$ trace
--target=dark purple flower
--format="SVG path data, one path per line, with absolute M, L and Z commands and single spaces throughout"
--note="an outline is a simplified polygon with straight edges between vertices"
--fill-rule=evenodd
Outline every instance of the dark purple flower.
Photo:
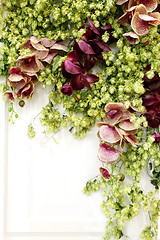
M 73 92 L 72 86 L 68 84 L 66 84 L 61 88 L 61 92 L 65 95 L 71 96 Z
M 155 143 L 156 143 L 160 142 L 160 134 L 159 134 L 155 132 L 154 131 L 153 136 L 155 139 Z

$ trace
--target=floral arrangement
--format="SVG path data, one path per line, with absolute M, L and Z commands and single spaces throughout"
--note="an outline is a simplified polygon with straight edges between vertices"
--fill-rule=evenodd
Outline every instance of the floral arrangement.
M 1 22 L 0 29 L 1 43 L 0 76 L 6 76 L 6 82 L 0 84 L 0 88 L 3 98 L 9 105 L 8 110 L 10 114 L 9 120 L 13 123 L 18 116 L 14 109 L 14 105 L 18 103 L 25 110 L 25 102 L 34 98 L 34 92 L 38 85 L 50 87 L 48 104 L 42 108 L 40 115 L 40 121 L 46 133 L 56 133 L 62 128 L 68 126 L 74 137 L 83 139 L 96 123 L 100 143 L 97 155 L 102 165 L 99 170 L 100 175 L 86 183 L 84 193 L 88 195 L 92 192 L 99 191 L 103 194 L 102 210 L 108 219 L 104 239 L 120 239 L 124 237 L 123 229 L 126 223 L 139 214 L 142 208 L 147 213 L 150 219 L 150 225 L 144 227 L 140 238 L 146 240 L 156 240 L 158 232 L 158 215 L 160 203 L 157 196 L 160 180 L 160 134 L 159 130 L 160 118 L 160 5 L 158 0 L 106 0 L 102 1 L 94 0 L 63 0 L 59 1 L 45 0 L 1 0 L 0 6 Z M 142 170 L 149 174 L 153 190 L 147 192 L 141 186 L 141 174 Z M 36 135 L 33 123 L 28 126 L 28 136 L 32 138 Z M 61 113 L 58 109 L 59 104 L 63 104 L 64 113 Z M 129 178 L 131 183 L 127 184 Z

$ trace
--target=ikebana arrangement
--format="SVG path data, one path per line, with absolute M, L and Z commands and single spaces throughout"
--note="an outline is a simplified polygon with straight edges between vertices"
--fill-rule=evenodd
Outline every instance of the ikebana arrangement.
M 101 175 L 87 182 L 83 192 L 88 196 L 91 192 L 100 191 L 103 195 L 102 209 L 107 219 L 104 240 L 126 238 L 123 231 L 125 225 L 143 209 L 148 215 L 150 222 L 141 233 L 140 238 L 146 240 L 156 240 L 158 232 L 158 216 L 160 204 L 158 197 L 160 178 L 160 134 L 159 130 L 160 118 L 160 5 L 158 0 L 106 0 L 102 1 L 94 0 L 63 0 L 59 1 L 45 0 L 1 0 L 0 6 L 1 22 L 0 28 L 1 44 L 0 75 L 6 76 L 6 82 L 0 84 L 0 90 L 4 99 L 9 105 L 8 110 L 10 114 L 9 120 L 13 123 L 18 116 L 14 109 L 14 104 L 19 104 L 25 111 L 25 101 L 34 99 L 34 92 L 38 84 L 43 87 L 50 86 L 52 90 L 48 93 L 49 103 L 41 109 L 40 121 L 46 133 L 55 133 L 67 125 L 75 138 L 84 138 L 87 133 L 96 123 L 97 127 L 97 136 L 100 140 L 99 149 L 97 155 L 102 165 L 99 170 Z M 152 186 L 152 191 L 144 190 L 141 185 L 141 174 L 142 170 L 149 174 Z M 36 135 L 33 125 L 29 123 L 28 136 L 32 138 Z M 61 113 L 58 109 L 59 104 L 63 104 L 64 113 Z M 126 179 L 130 179 L 130 185 Z

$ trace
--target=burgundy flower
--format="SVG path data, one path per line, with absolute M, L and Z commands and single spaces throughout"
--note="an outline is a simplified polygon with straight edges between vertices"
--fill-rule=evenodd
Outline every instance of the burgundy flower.
M 160 123 L 160 89 L 159 89 L 152 91 L 148 91 L 144 94 L 142 95 L 143 105 L 144 106 L 146 107 L 146 113 L 144 114 L 146 117 L 149 126 L 155 128 L 159 127 Z
M 71 96 L 73 92 L 73 90 L 71 86 L 72 85 L 66 84 L 61 88 L 61 92 L 65 95 Z
M 62 72 L 63 76 L 67 78 L 71 78 L 71 82 L 70 84 L 73 90 L 80 90 L 86 87 L 90 89 L 90 83 L 94 83 L 98 81 L 99 79 L 96 75 L 92 74 L 85 74 L 85 68 L 82 64 L 78 62 L 78 56 L 75 51 L 73 51 L 68 54 L 67 58 L 62 65 Z
M 154 72 L 154 77 L 150 79 L 148 78 L 146 74 L 145 74 L 143 78 L 145 87 L 149 89 L 150 90 L 158 90 L 156 89 L 160 88 L 160 78 L 158 74 L 158 72 Z M 150 70 L 150 66 L 148 65 L 146 69 L 144 69 L 146 72 Z
M 109 169 L 108 168 L 100 167 L 99 170 L 102 175 L 105 179 L 109 179 L 111 175 Z
M 159 134 L 155 132 L 154 131 L 153 136 L 155 139 L 155 143 L 156 143 L 160 142 L 160 134 Z

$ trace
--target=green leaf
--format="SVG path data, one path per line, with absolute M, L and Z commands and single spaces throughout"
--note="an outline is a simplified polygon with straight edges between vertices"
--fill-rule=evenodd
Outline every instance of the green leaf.
M 52 72 L 55 72 L 58 68 L 59 66 L 59 62 L 61 58 L 62 57 L 58 55 L 53 59 L 52 64 Z

